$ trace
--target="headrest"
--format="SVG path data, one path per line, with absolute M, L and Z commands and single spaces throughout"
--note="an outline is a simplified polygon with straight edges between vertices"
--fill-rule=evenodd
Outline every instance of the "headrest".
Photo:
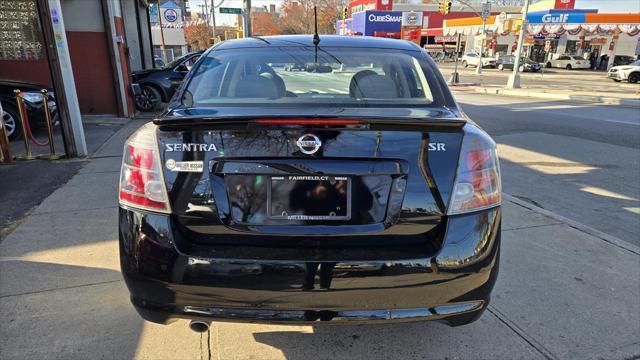
M 244 98 L 279 98 L 277 85 L 273 79 L 257 75 L 249 75 L 238 82 L 236 86 L 235 97 Z
M 350 97 L 357 98 L 377 98 L 381 99 L 388 98 L 398 98 L 398 94 L 395 82 L 390 77 L 383 75 L 379 75 L 371 70 L 364 70 L 357 73 L 353 76 L 349 87 L 350 93 Z

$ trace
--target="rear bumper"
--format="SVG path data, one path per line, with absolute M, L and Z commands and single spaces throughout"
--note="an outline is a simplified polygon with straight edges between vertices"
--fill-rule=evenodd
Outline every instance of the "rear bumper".
M 132 302 L 143 318 L 152 322 L 167 323 L 179 318 L 213 321 L 238 321 L 280 323 L 303 323 L 321 320 L 346 323 L 427 320 L 443 320 L 453 325 L 463 324 L 477 319 L 488 305 L 498 272 L 501 208 L 493 209 L 449 218 L 443 246 L 435 254 L 424 256 L 417 252 L 386 259 L 382 250 L 376 256 L 357 254 L 358 248 L 339 249 L 292 249 L 293 257 L 273 255 L 282 252 L 261 248 L 255 252 L 249 247 L 232 255 L 213 246 L 190 245 L 173 226 L 170 217 L 120 208 L 120 251 L 122 272 L 131 294 Z

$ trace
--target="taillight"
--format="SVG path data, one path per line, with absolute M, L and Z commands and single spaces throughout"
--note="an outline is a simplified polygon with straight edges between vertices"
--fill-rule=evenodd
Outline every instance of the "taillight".
M 462 145 L 454 188 L 447 214 L 452 215 L 476 211 L 500 205 L 501 201 L 501 186 L 499 164 L 496 151 L 496 144 L 488 135 L 473 125 L 466 125 L 465 134 Z
M 120 180 L 119 193 L 119 201 L 121 205 L 147 210 L 170 213 L 167 194 L 162 175 L 154 125 L 149 123 L 136 131 L 125 143 Z

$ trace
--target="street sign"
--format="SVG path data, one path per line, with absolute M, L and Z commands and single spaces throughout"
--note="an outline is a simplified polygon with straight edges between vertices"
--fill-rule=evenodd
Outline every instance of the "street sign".
M 481 17 L 483 21 L 486 21 L 490 15 L 491 11 L 491 4 L 490 2 L 486 2 L 482 4 L 482 8 Z
M 234 8 L 220 7 L 219 9 L 221 14 L 242 14 L 242 9 L 240 8 Z

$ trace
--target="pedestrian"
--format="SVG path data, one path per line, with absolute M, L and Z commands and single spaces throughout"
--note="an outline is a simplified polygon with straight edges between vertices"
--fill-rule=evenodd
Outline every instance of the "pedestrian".
M 596 67 L 598 56 L 598 52 L 596 51 L 592 51 L 590 54 L 589 58 L 590 64 L 590 69 L 592 70 L 596 70 L 597 65 Z
M 600 59 L 601 59 L 599 66 L 599 70 L 604 71 L 608 70 L 607 69 L 608 64 L 609 60 L 609 56 L 607 54 L 603 54 Z

